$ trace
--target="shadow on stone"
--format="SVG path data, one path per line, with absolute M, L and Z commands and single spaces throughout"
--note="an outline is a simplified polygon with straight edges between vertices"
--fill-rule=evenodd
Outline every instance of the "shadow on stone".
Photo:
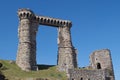
M 1 64 L 0 62 L 0 69 L 3 65 L 2 62 Z
M 52 67 L 56 65 L 37 65 L 39 70 L 50 69 L 48 68 Z

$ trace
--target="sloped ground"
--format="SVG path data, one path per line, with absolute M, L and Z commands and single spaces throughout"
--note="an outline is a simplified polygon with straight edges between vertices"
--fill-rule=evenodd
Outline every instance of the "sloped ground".
M 1 60 L 0 59 L 0 63 L 4 64 L 3 65 L 0 69 L 0 70 L 5 77 L 7 78 L 5 79 L 12 80 L 41 80 L 39 79 L 44 80 L 42 79 L 51 80 L 67 80 L 66 74 L 63 72 L 59 72 L 56 68 L 56 66 L 43 65 L 39 65 L 39 69 L 41 69 L 37 71 L 33 71 L 27 72 L 23 71 L 14 63 L 9 62 L 11 61 Z

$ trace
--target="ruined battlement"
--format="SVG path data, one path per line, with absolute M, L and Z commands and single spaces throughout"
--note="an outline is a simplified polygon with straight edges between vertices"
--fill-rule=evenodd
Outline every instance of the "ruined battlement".
M 72 22 L 67 20 L 63 20 L 55 18 L 52 18 L 44 16 L 36 16 L 36 18 L 39 22 L 39 24 L 44 25 L 46 25 L 56 27 L 61 27 L 59 26 L 63 27 L 63 26 L 67 27 L 71 27 L 72 26 Z
M 35 16 L 33 12 L 34 11 L 32 11 L 29 9 L 19 9 L 18 12 L 18 16 L 20 20 L 23 19 L 33 19 Z
M 39 22 L 40 25 L 44 25 L 56 27 L 61 27 L 59 26 L 63 27 L 63 26 L 67 27 L 71 27 L 72 26 L 72 22 L 68 20 L 65 20 L 54 18 L 43 16 L 41 16 L 35 15 L 33 11 L 29 9 L 19 9 L 18 11 L 18 15 L 21 21 L 21 19 L 28 19 L 33 20 Z

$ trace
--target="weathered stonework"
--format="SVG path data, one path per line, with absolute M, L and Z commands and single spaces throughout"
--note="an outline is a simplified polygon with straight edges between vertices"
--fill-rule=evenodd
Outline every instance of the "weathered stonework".
M 77 68 L 77 63 L 75 50 L 72 44 L 71 39 L 70 30 L 71 26 L 62 26 L 58 28 L 58 35 L 59 33 L 58 38 L 58 66 L 59 70 L 64 71 L 68 72 L 66 71 L 69 69 Z
M 107 80 L 104 78 L 106 78 L 105 74 L 106 76 L 106 70 L 92 70 L 80 69 L 76 69 L 74 70 L 70 70 L 70 75 L 71 79 L 69 80 Z
M 17 56 L 16 62 L 19 67 L 23 70 L 27 71 L 31 70 L 35 70 L 34 69 L 36 65 L 36 35 L 38 30 L 38 26 L 40 25 L 44 25 L 53 26 L 53 27 L 58 28 L 58 47 L 59 45 L 58 50 L 58 70 L 61 71 L 66 71 L 67 73 L 68 69 L 76 68 L 77 67 L 77 63 L 75 50 L 72 44 L 71 38 L 70 29 L 72 25 L 72 23 L 70 21 L 58 19 L 42 16 L 38 16 L 33 13 L 34 12 L 28 9 L 20 9 L 18 10 L 19 22 L 20 20 L 18 32 L 19 42 Z
M 104 69 L 108 69 L 112 71 L 113 71 L 113 67 L 112 62 L 110 50 L 106 49 L 104 49 L 102 50 L 94 51 L 90 56 L 90 63 L 91 61 L 90 66 L 94 69 L 99 69 L 97 68 Z
M 18 11 L 20 20 L 18 32 L 19 39 L 18 52 L 17 58 L 16 62 L 19 67 L 21 67 L 22 70 L 24 70 L 28 71 L 34 68 L 32 67 L 36 65 L 36 34 L 38 30 L 38 25 L 39 25 L 38 21 L 34 20 L 34 16 L 35 17 L 33 12 L 28 10 L 24 10 L 22 11 L 20 10 Z
M 68 77 L 69 77 L 69 80 L 115 80 L 114 75 L 113 67 L 112 62 L 110 50 L 106 49 L 94 51 L 90 56 L 90 65 L 84 68 L 80 69 L 77 68 L 77 56 L 76 49 L 74 48 L 72 43 L 70 30 L 72 26 L 72 24 L 70 21 L 53 18 L 42 16 L 38 16 L 33 13 L 34 12 L 28 9 L 19 9 L 18 12 L 19 20 L 19 24 L 18 33 L 19 41 L 17 55 L 16 63 L 22 70 L 27 71 L 33 70 L 37 69 L 36 58 L 36 35 L 38 30 L 38 26 L 41 25 L 53 26 L 54 27 L 58 29 L 58 57 L 57 62 L 58 70 L 60 71 L 64 71 L 66 72 Z
M 105 49 L 101 50 L 100 50 L 93 52 L 90 56 L 90 65 L 87 67 L 79 69 L 69 69 L 69 76 L 70 80 L 115 80 L 114 77 L 114 73 L 112 63 L 110 51 L 111 50 Z

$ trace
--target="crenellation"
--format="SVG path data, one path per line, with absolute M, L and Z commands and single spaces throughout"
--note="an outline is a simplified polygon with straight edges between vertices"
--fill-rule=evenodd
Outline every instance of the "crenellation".
M 63 25 L 71 27 L 71 23 L 72 25 L 71 21 L 58 19 L 56 18 L 52 18 L 43 16 L 39 16 L 39 20 L 40 18 L 39 23 L 39 24 L 44 25 L 46 25 L 56 27 L 63 26 Z
M 33 19 L 35 16 L 33 12 L 34 11 L 32 11 L 29 9 L 19 9 L 18 11 L 18 15 L 20 20 L 23 19 Z

